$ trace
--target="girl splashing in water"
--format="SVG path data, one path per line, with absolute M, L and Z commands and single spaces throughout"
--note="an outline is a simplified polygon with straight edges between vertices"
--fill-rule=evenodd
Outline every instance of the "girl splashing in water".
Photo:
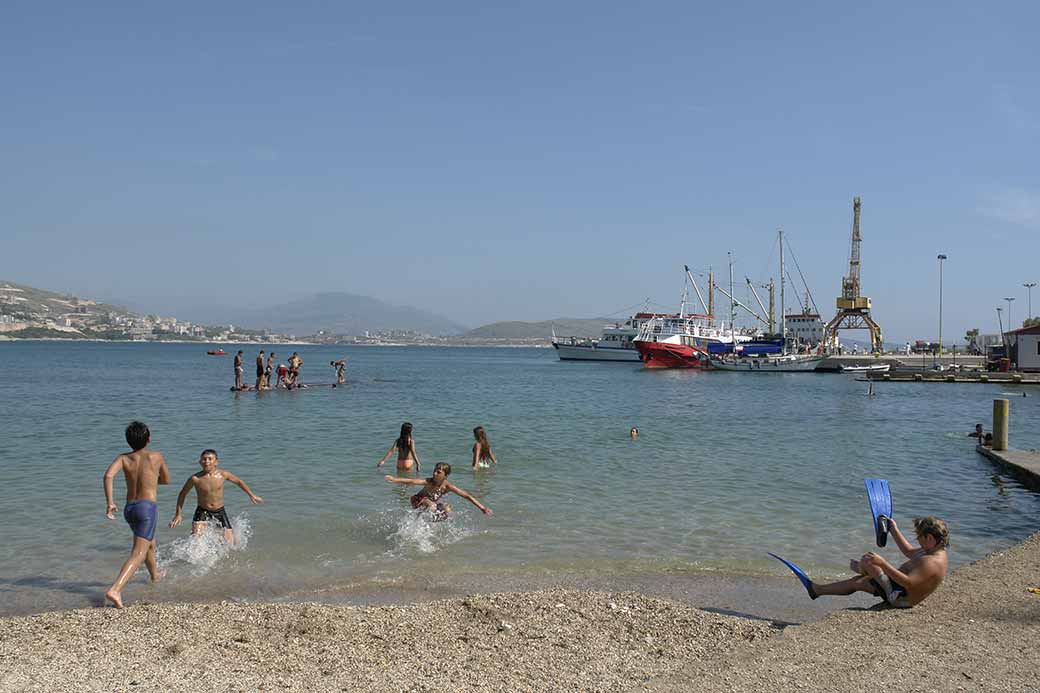
M 387 482 L 423 486 L 421 490 L 410 498 L 411 507 L 420 511 L 430 511 L 432 521 L 446 520 L 452 508 L 447 503 L 441 502 L 441 498 L 448 493 L 454 493 L 469 501 L 484 514 L 489 516 L 493 514 L 490 508 L 482 504 L 469 493 L 447 482 L 447 477 L 451 471 L 450 463 L 436 463 L 432 477 L 423 480 L 408 478 L 403 478 L 385 475 Z
M 472 451 L 473 452 L 472 465 L 473 469 L 490 467 L 490 465 L 498 463 L 492 451 L 484 429 L 481 425 L 473 429 L 473 433 L 475 440 Z
M 397 472 L 411 471 L 414 465 L 416 471 L 422 468 L 415 448 L 411 423 L 406 422 L 401 425 L 400 434 L 376 466 L 381 467 L 395 450 L 398 452 L 397 467 Z

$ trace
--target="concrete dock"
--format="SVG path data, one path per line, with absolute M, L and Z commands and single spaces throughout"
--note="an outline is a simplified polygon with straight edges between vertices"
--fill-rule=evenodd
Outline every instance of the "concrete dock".
M 997 383 L 1011 385 L 1040 385 L 1040 373 L 1023 373 L 977 372 L 973 371 L 961 372 L 939 371 L 902 371 L 894 370 L 887 372 L 868 372 L 863 374 L 868 380 L 882 382 L 919 382 L 942 383 Z
M 1031 450 L 1027 451 L 1019 450 L 1011 450 L 995 451 L 979 444 L 976 448 L 977 452 L 1004 468 L 1025 485 L 1034 490 L 1040 490 L 1040 451 Z

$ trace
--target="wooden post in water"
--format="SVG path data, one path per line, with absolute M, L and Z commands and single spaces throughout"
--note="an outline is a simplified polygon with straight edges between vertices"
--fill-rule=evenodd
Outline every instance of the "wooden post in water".
M 1008 450 L 1009 399 L 994 399 L 993 404 L 993 440 L 992 449 L 996 451 Z

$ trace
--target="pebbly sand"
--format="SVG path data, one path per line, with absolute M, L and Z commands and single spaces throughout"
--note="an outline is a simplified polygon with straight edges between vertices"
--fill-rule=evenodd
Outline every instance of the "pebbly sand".
M 1040 597 L 1026 590 L 1040 584 L 1040 534 L 1023 543 L 956 571 L 930 600 L 910 611 L 841 610 L 806 625 L 791 626 L 707 612 L 687 605 L 629 592 L 616 593 L 561 589 L 477 596 L 401 606 L 336 606 L 309 604 L 136 604 L 123 611 L 108 609 L 79 610 L 0 619 L 0 691 L 243 691 L 266 690 L 321 691 L 569 691 L 830 690 L 895 691 L 974 690 L 1027 691 L 1040 689 L 1040 660 L 1034 651 L 1040 641 Z M 807 599 L 792 577 L 790 600 Z

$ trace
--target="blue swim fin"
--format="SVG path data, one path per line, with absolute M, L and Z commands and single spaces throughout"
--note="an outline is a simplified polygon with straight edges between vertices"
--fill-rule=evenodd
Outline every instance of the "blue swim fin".
M 876 543 L 878 547 L 886 546 L 889 527 L 887 519 L 892 517 L 892 500 L 888 481 L 879 479 L 866 479 L 865 484 L 874 524 Z
M 771 552 L 767 552 L 768 555 L 778 560 L 784 564 L 793 572 L 803 585 L 807 591 L 811 599 L 816 600 L 818 597 L 812 582 L 805 572 L 797 565 Z

